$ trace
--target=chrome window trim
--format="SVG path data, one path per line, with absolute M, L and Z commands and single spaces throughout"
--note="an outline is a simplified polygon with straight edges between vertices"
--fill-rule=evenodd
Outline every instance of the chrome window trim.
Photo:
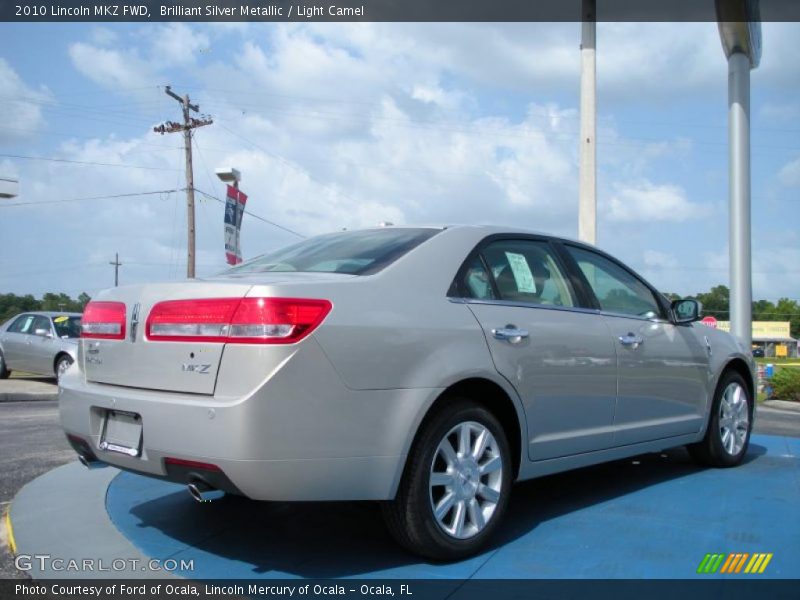
M 576 312 L 591 314 L 601 314 L 595 309 L 580 307 L 568 307 L 562 306 L 527 303 L 503 300 L 488 300 L 471 298 L 453 297 L 448 297 L 448 300 L 453 303 L 466 304 L 471 304 L 494 305 L 510 307 L 536 309 Z
M 671 321 L 658 317 L 643 317 L 621 313 L 617 313 L 590 308 L 582 307 L 570 307 L 517 302 L 501 300 L 488 300 L 471 298 L 455 297 L 452 296 L 447 298 L 451 303 L 466 304 L 495 305 L 516 308 L 540 309 L 573 312 L 618 318 L 623 318 L 636 320 L 644 322 L 670 324 Z

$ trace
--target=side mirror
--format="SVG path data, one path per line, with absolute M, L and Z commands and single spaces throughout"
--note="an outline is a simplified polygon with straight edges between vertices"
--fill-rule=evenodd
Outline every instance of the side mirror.
M 39 329 L 34 330 L 34 335 L 41 337 L 48 338 L 52 337 L 52 333 L 48 330 L 43 328 Z
M 689 323 L 699 320 L 702 315 L 702 306 L 699 301 L 692 299 L 684 299 L 680 300 L 672 301 L 671 307 L 674 318 L 674 322 L 678 324 Z

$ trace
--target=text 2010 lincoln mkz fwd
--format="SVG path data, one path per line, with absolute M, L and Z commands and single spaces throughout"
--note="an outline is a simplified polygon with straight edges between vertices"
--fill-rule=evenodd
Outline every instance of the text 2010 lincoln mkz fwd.
M 625 265 L 593 247 L 573 241 L 498 227 L 457 226 L 438 228 L 389 227 L 321 235 L 251 260 L 209 279 L 119 287 L 102 292 L 85 307 L 78 358 L 60 381 L 60 414 L 68 439 L 85 464 L 106 463 L 142 474 L 185 484 L 196 498 L 223 491 L 261 501 L 381 500 L 389 530 L 405 548 L 434 559 L 455 559 L 479 551 L 499 524 L 515 481 L 684 444 L 699 462 L 720 467 L 737 465 L 746 453 L 753 419 L 753 365 L 747 348 L 727 333 L 697 323 L 701 308 L 693 299 L 670 302 Z

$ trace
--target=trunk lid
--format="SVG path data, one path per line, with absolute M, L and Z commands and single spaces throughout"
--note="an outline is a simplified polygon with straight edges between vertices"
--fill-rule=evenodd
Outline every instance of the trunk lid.
M 201 281 L 136 285 L 115 288 L 101 293 L 95 300 L 123 302 L 126 306 L 126 334 L 124 340 L 82 339 L 83 361 L 87 381 L 129 387 L 212 395 L 224 347 L 223 343 L 147 341 L 145 334 L 145 324 L 150 310 L 156 303 L 167 300 L 244 297 L 251 288 L 250 283 L 213 283 Z M 138 310 L 138 324 L 134 318 L 134 310 Z
M 124 340 L 82 339 L 83 366 L 87 381 L 128 387 L 186 393 L 214 395 L 217 377 L 226 343 L 187 341 L 152 341 L 145 338 L 146 321 L 154 305 L 162 301 L 221 298 L 300 296 L 324 297 L 328 286 L 351 279 L 355 276 L 332 273 L 319 273 L 279 272 L 250 274 L 246 276 L 218 276 L 211 279 L 126 286 L 107 290 L 99 294 L 94 300 L 123 302 L 126 306 L 126 334 Z M 276 364 L 263 364 L 264 374 L 276 367 L 280 360 L 276 358 Z M 138 306 L 138 323 L 133 323 L 134 310 Z M 254 355 L 260 356 L 257 348 L 264 346 L 256 345 Z M 283 356 L 278 352 L 272 352 L 276 357 Z

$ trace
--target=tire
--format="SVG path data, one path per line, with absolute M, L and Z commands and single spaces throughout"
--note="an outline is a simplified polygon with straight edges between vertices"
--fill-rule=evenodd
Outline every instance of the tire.
M 753 413 L 753 400 L 743 377 L 734 371 L 728 371 L 723 374 L 716 389 L 706 433 L 702 441 L 687 447 L 690 454 L 695 461 L 703 466 L 720 467 L 732 467 L 740 464 L 746 454 L 752 429 Z
M 55 366 L 55 371 L 56 379 L 59 380 L 63 374 L 73 363 L 73 359 L 68 355 L 63 355 L 57 359 Z
M 383 505 L 384 518 L 391 534 L 405 549 L 427 558 L 443 561 L 465 558 L 480 551 L 495 531 L 506 509 L 511 488 L 513 464 L 506 435 L 498 419 L 479 403 L 463 398 L 457 398 L 433 414 L 423 425 L 412 448 L 396 499 Z M 468 439 L 469 452 L 464 453 L 459 446 L 461 439 Z M 441 509 L 439 519 L 434 512 L 434 505 Z M 434 472 L 438 475 L 432 483 Z
M 0 351 L 0 379 L 6 379 L 10 376 L 11 372 L 7 367 L 4 356 Z

